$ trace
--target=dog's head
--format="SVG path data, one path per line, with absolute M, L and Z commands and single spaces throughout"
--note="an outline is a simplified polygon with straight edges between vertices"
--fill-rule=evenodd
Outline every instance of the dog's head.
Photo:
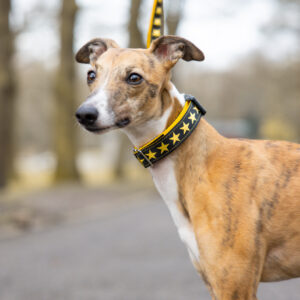
M 121 128 L 127 126 L 136 126 L 148 120 L 158 118 L 163 112 L 164 106 L 162 102 L 161 95 L 163 89 L 167 84 L 169 80 L 169 71 L 176 63 L 181 58 L 187 61 L 194 60 L 200 61 L 204 60 L 204 55 L 195 45 L 185 39 L 175 36 L 163 36 L 153 41 L 149 49 L 124 49 L 119 47 L 114 41 L 107 39 L 94 39 L 87 43 L 76 53 L 76 62 L 90 64 L 91 68 L 87 74 L 87 82 L 91 92 L 87 99 L 77 110 L 76 116 L 80 124 L 88 130 L 96 133 L 100 133 L 115 128 Z

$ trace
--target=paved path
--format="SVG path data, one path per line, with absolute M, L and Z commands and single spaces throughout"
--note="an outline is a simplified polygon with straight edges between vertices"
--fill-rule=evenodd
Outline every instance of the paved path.
M 35 233 L 29 233 L 20 237 L 0 241 L 0 300 L 62 300 L 82 300 L 179 300 L 210 299 L 205 287 L 192 267 L 185 249 L 179 240 L 174 226 L 162 201 L 158 201 L 153 195 L 128 207 L 122 206 L 104 215 L 94 214 L 92 218 L 80 220 Z M 260 300 L 300 300 L 300 280 L 292 280 L 273 284 L 262 284 L 258 294 Z

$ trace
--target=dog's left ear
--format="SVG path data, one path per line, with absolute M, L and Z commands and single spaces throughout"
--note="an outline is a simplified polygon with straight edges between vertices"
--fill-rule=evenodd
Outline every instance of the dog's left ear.
M 89 63 L 93 64 L 101 54 L 102 54 L 110 48 L 119 48 L 119 47 L 116 42 L 110 39 L 108 39 L 96 38 L 90 41 L 80 48 L 75 57 L 76 61 L 80 63 L 84 63 L 88 64 Z
M 202 51 L 196 47 L 193 43 L 183 38 L 177 36 L 173 36 L 169 35 L 170 36 L 162 36 L 154 40 L 151 44 L 149 51 L 153 53 L 161 60 L 166 63 L 166 67 L 171 67 L 176 64 L 177 61 L 181 58 L 187 61 L 195 60 L 198 61 L 203 61 L 205 57 Z

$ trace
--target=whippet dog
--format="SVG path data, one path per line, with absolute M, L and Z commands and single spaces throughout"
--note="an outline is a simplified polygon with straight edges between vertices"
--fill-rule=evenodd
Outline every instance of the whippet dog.
M 194 97 L 179 93 L 176 88 L 170 81 L 170 71 L 179 59 L 200 61 L 204 60 L 204 54 L 195 45 L 183 38 L 175 36 L 163 36 L 153 41 L 149 49 L 121 49 L 113 40 L 96 38 L 84 45 L 77 53 L 76 60 L 81 63 L 89 63 L 91 68 L 87 75 L 87 80 L 91 93 L 77 111 L 76 116 L 80 124 L 89 131 L 99 134 L 121 127 L 135 146 L 134 154 L 142 165 L 149 168 L 156 186 L 169 209 L 181 239 L 185 243 L 194 266 L 201 275 L 209 290 L 213 299 L 225 300 L 244 299 L 256 299 L 256 292 L 259 281 L 276 281 L 300 276 L 300 144 L 279 141 L 266 141 L 224 138 L 202 117 L 206 112 Z

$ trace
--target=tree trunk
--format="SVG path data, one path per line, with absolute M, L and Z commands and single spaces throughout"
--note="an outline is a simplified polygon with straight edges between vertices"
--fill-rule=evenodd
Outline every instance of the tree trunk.
M 166 21 L 168 29 L 168 34 L 171 35 L 176 35 L 177 30 L 183 13 L 184 1 L 180 0 L 174 0 L 168 4 L 167 15 Z
M 5 187 L 11 178 L 13 173 L 14 141 L 14 122 L 15 90 L 15 85 L 13 65 L 12 61 L 14 52 L 14 35 L 11 31 L 9 26 L 10 0 L 1 0 L 0 3 L 0 77 L 0 188 Z
M 60 52 L 60 64 L 56 75 L 55 82 L 56 105 L 55 106 L 55 133 L 54 135 L 55 149 L 57 160 L 57 165 L 55 177 L 56 182 L 70 181 L 79 179 L 78 171 L 76 167 L 77 145 L 76 133 L 77 133 L 74 115 L 75 109 L 76 107 L 75 94 L 75 73 L 73 49 L 73 34 L 77 8 L 75 0 L 63 0 L 60 20 L 60 43 L 61 47 Z
M 143 37 L 141 32 L 138 26 L 138 19 L 140 8 L 142 1 L 140 0 L 131 0 L 130 14 L 128 22 L 129 39 L 128 48 L 140 48 L 144 47 Z M 114 174 L 117 179 L 121 180 L 125 178 L 126 174 L 124 168 L 126 161 L 127 151 L 131 148 L 129 140 L 123 133 L 120 137 L 119 148 L 119 152 L 115 166 Z
M 129 36 L 129 40 L 128 47 L 131 48 L 143 48 L 145 45 L 143 41 L 143 37 L 141 32 L 138 26 L 138 20 L 140 9 L 140 5 L 141 7 L 142 0 L 131 0 L 130 14 L 129 19 L 128 26 Z

